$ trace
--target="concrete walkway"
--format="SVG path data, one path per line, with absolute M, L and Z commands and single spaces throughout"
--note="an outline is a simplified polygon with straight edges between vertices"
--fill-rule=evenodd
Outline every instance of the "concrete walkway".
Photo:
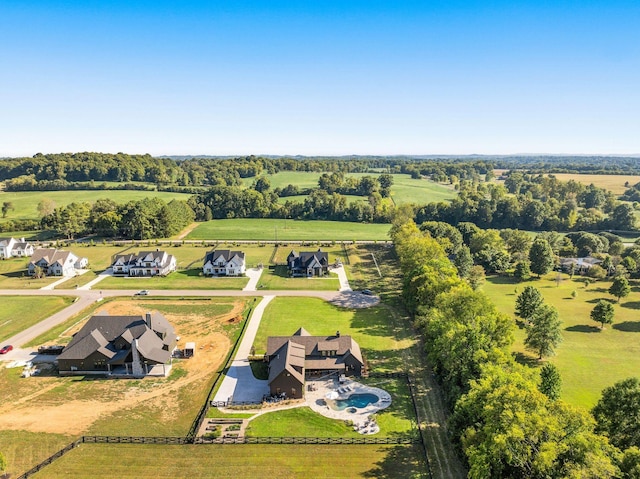
M 343 266 L 332 268 L 330 270 L 331 273 L 336 273 L 339 279 L 340 287 L 339 291 L 352 291 L 347 277 L 346 272 Z
M 112 270 L 113 269 L 109 268 L 108 269 L 99 274 L 95 279 L 84 285 L 78 288 L 80 290 L 89 290 L 93 288 L 91 287 L 108 277 L 112 276 Z
M 249 277 L 249 281 L 242 291 L 256 291 L 258 283 L 263 271 L 263 268 L 251 268 L 246 270 L 246 276 Z
M 57 286 L 67 281 L 68 281 L 72 280 L 75 276 L 65 276 L 60 279 L 48 285 L 41 288 L 39 289 L 44 290 L 52 290 Z M 76 276 L 77 276 L 87 273 L 90 270 L 84 269 L 80 270 L 76 270 Z
M 260 402 L 265 394 L 269 393 L 268 381 L 256 379 L 253 375 L 248 358 L 258 330 L 262 316 L 266 307 L 276 296 L 270 295 L 264 297 L 254 310 L 247 326 L 235 357 L 215 396 L 214 401 L 228 401 L 232 399 L 235 402 Z

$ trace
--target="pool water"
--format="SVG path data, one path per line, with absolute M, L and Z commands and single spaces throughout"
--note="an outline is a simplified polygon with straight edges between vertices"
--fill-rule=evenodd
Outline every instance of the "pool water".
M 363 408 L 371 404 L 375 403 L 379 401 L 379 397 L 377 395 L 369 393 L 364 393 L 362 394 L 353 394 L 346 399 L 340 400 L 336 400 L 333 406 L 333 409 L 338 410 L 343 410 L 350 407 Z

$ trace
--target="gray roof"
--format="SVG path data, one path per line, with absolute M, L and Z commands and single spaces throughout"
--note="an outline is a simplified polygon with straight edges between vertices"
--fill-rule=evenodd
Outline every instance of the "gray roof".
M 290 341 L 286 341 L 276 353 L 269 363 L 269 383 L 277 377 L 285 370 L 302 383 L 304 382 L 304 375 L 303 371 L 305 363 L 304 347 Z
M 344 356 L 350 353 L 364 365 L 360 348 L 358 344 L 352 337 L 347 335 L 335 336 L 313 336 L 295 335 L 293 336 L 274 336 L 268 337 L 267 344 L 267 355 L 271 356 L 277 352 L 280 347 L 288 341 L 292 341 L 305 347 L 305 356 L 309 359 L 310 356 L 317 356 L 322 357 L 321 351 L 336 351 L 337 356 Z
M 161 363 L 168 361 L 171 355 L 171 351 L 176 339 L 175 332 L 164 316 L 157 312 L 152 314 L 147 312 L 146 318 L 139 316 L 110 316 L 103 313 L 90 318 L 63 351 L 57 359 L 70 360 L 78 360 L 83 359 L 98 351 L 109 359 L 116 360 L 121 359 L 122 353 L 114 348 L 112 342 L 121 337 L 130 346 L 134 339 L 138 339 L 138 348 L 142 356 L 151 361 Z M 147 320 L 150 320 L 151 328 L 147 325 Z
M 289 265 L 293 259 L 293 268 L 305 268 L 314 262 L 314 260 L 321 264 L 323 266 L 328 266 L 328 252 L 323 252 L 319 249 L 314 252 L 301 252 L 299 253 L 294 250 L 291 251 L 287 258 L 287 262 Z
M 241 251 L 225 250 L 213 250 L 206 253 L 204 260 L 205 265 L 209 261 L 213 262 L 218 261 L 216 260 L 221 257 L 226 261 L 224 262 L 229 262 L 234 256 L 238 256 L 243 261 L 245 257 L 245 253 Z
M 52 248 L 39 248 L 35 249 L 34 253 L 30 260 L 30 263 L 35 264 L 41 260 L 45 260 L 48 265 L 56 264 L 54 263 L 58 262 L 63 265 L 71 255 L 75 256 L 72 252 L 67 251 L 59 250 Z

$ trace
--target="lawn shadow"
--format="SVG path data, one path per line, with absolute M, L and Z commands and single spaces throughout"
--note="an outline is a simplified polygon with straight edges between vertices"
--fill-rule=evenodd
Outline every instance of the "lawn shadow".
M 640 301 L 627 301 L 629 302 L 621 303 L 621 307 L 632 309 L 640 309 Z
M 600 332 L 602 330 L 598 327 L 589 325 L 576 325 L 565 328 L 565 331 L 573 332 L 592 333 Z
M 520 364 L 530 367 L 535 368 L 540 366 L 541 362 L 535 357 L 525 353 L 520 352 L 516 352 L 514 356 L 516 361 Z
M 495 275 L 493 276 L 488 276 L 486 279 L 487 282 L 498 285 L 511 284 L 518 285 L 522 283 L 518 280 L 516 278 L 502 275 Z
M 626 321 L 621 323 L 615 324 L 611 327 L 619 331 L 626 332 L 640 332 L 640 321 Z
M 422 478 L 427 479 L 429 476 L 427 466 L 422 457 L 422 454 L 418 446 L 410 445 L 398 445 L 398 446 L 382 448 L 379 450 L 386 452 L 384 459 L 375 463 L 373 469 L 364 472 L 362 477 L 381 479 L 389 479 L 401 477 Z
M 599 301 L 603 301 L 608 302 L 612 304 L 618 304 L 616 300 L 611 298 L 595 298 L 586 301 L 584 302 L 595 304 L 599 302 Z

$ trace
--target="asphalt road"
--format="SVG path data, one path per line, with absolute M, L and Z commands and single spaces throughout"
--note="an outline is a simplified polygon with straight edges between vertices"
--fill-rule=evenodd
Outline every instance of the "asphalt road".
M 134 296 L 138 290 L 83 290 L 79 289 L 67 290 L 22 290 L 0 290 L 0 296 L 68 296 L 78 298 L 73 304 L 33 326 L 6 340 L 1 344 L 10 344 L 14 346 L 14 350 L 0 357 L 0 360 L 24 360 L 31 359 L 33 355 L 33 349 L 20 349 L 25 344 L 74 315 L 80 312 L 92 304 L 105 298 Z M 323 291 L 293 290 L 271 291 L 262 290 L 256 291 L 222 290 L 151 290 L 148 297 L 247 297 L 266 296 L 313 297 L 322 299 L 342 307 L 353 308 L 364 308 L 372 306 L 379 302 L 379 298 L 350 291 Z

